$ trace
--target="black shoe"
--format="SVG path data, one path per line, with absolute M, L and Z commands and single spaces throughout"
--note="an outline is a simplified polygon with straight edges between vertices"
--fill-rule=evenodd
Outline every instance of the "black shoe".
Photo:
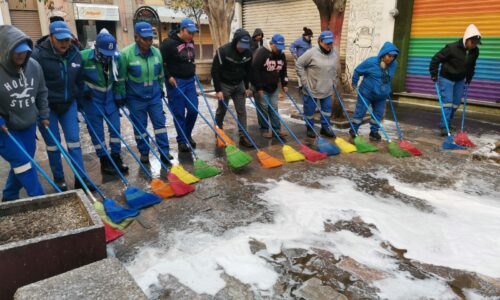
M 320 134 L 327 137 L 331 138 L 335 138 L 336 136 L 332 129 L 330 127 L 324 128 L 322 127 L 320 131 Z
M 197 144 L 193 139 L 192 137 L 189 137 L 188 140 L 192 147 L 192 148 L 196 149 Z
M 253 146 L 250 142 L 246 137 L 242 136 L 241 138 L 240 136 L 239 143 L 240 145 L 248 148 L 253 148 Z
M 64 192 L 68 190 L 68 187 L 66 183 L 64 178 L 60 179 L 54 179 L 54 182 L 56 185 L 61 191 L 62 192 Z
M 96 188 L 90 183 L 88 179 L 84 178 L 83 181 L 84 181 L 86 186 L 87 186 L 89 190 L 93 192 L 96 191 Z M 80 181 L 75 176 L 75 180 L 74 189 L 84 189 L 84 188 Z
M 369 137 L 370 140 L 373 141 L 377 141 L 375 142 L 381 141 L 381 135 L 377 132 L 370 132 Z
M 116 174 L 116 169 L 115 171 L 114 167 L 110 161 L 107 156 L 103 156 L 105 157 L 100 157 L 101 172 L 109 175 L 113 175 Z
M 180 143 L 179 145 L 178 143 L 178 151 L 181 152 L 190 152 L 191 150 L 188 145 L 184 143 Z
M 448 135 L 448 132 L 446 128 L 440 128 L 440 134 L 443 138 L 444 137 Z
M 111 159 L 112 157 L 113 161 L 117 166 L 120 171 L 120 172 L 124 173 L 128 172 L 129 168 L 126 164 L 123 163 L 122 159 L 120 154 L 116 153 L 112 154 L 111 155 Z
M 306 133 L 307 137 L 311 138 L 315 138 L 316 136 L 313 130 L 309 127 L 307 127 L 307 129 Z
M 160 156 L 162 162 L 167 165 L 171 165 L 172 164 L 171 161 L 174 157 L 168 153 L 167 153 L 165 157 L 162 153 Z
M 355 133 L 353 129 L 350 129 L 349 132 L 349 134 L 353 140 L 355 139 L 357 134 Z
M 149 154 L 145 154 L 141 153 L 140 158 L 141 163 L 145 164 L 149 164 L 150 163 L 149 158 Z

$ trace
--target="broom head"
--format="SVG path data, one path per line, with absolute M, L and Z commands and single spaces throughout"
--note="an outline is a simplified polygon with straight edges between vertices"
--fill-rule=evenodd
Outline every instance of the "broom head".
M 339 147 L 342 153 L 350 153 L 355 152 L 357 151 L 355 146 L 352 144 L 341 138 L 337 137 L 335 140 L 336 145 Z
M 200 179 L 186 171 L 181 165 L 175 165 L 171 168 L 170 172 L 174 174 L 181 180 L 185 183 L 188 184 L 192 184 L 197 182 L 201 180 Z
M 237 147 L 233 145 L 229 145 L 225 148 L 227 160 L 229 166 L 234 169 L 237 169 L 247 165 L 252 161 L 252 157 L 246 153 L 237 148 Z
M 234 145 L 234 141 L 230 138 L 227 135 L 223 130 L 216 126 L 215 127 L 216 132 L 217 130 L 218 136 L 216 133 L 216 143 L 217 147 L 221 148 L 225 147 L 228 145 Z M 224 140 L 223 142 L 223 140 L 219 138 L 219 134 Z M 227 145 L 226 144 L 227 142 Z
M 124 229 L 134 220 L 133 218 L 127 219 L 122 222 L 118 224 L 112 222 L 106 214 L 104 207 L 104 206 L 101 202 L 97 201 L 96 200 L 93 204 L 95 210 L 100 217 L 103 222 L 103 223 L 108 225 L 112 228 L 123 230 Z
M 175 194 L 170 184 L 163 181 L 159 179 L 153 179 L 150 185 L 153 193 L 158 196 L 165 199 L 168 198 L 175 196 Z
M 175 196 L 179 196 L 177 197 L 183 196 L 194 191 L 195 187 L 191 185 L 185 183 L 181 180 L 174 174 L 170 172 L 167 176 L 168 179 L 171 187 L 174 192 Z
M 327 140 L 323 138 L 319 137 L 317 139 L 317 146 L 319 150 L 321 153 L 325 153 L 329 156 L 337 155 L 341 152 L 339 148 L 336 146 L 332 144 Z
M 399 144 L 400 147 L 408 152 L 414 156 L 418 156 L 422 155 L 422 152 L 412 144 L 408 141 L 404 140 L 405 141 L 401 141 Z
M 208 165 L 206 162 L 200 159 L 196 159 L 194 162 L 194 173 L 197 177 L 202 179 L 212 177 L 220 174 L 222 171 L 221 169 L 213 166 Z
M 106 213 L 111 220 L 115 223 L 120 223 L 129 218 L 133 218 L 139 215 L 139 210 L 125 208 L 121 206 L 113 200 L 108 198 L 105 198 L 102 203 L 106 212 Z
M 365 141 L 364 138 L 358 135 L 358 136 L 355 137 L 354 141 L 355 147 L 356 145 L 357 152 L 363 153 L 372 152 L 377 152 L 378 150 L 378 148 L 371 144 Z
M 455 135 L 455 139 L 454 140 L 456 144 L 466 147 L 476 147 L 476 146 L 469 138 L 466 132 L 462 131 Z
M 258 151 L 256 155 L 259 160 L 260 163 L 263 168 L 272 168 L 279 167 L 283 165 L 283 162 L 280 160 L 276 158 L 271 156 L 267 153 L 263 151 Z
M 163 200 L 159 196 L 149 193 L 143 191 L 137 187 L 133 186 L 129 186 L 124 192 L 125 199 L 128 206 L 135 209 L 141 209 L 153 205 L 160 203 Z
M 286 162 L 288 163 L 300 161 L 306 160 L 305 159 L 304 155 L 294 149 L 290 146 L 286 145 L 284 145 L 282 149 L 283 156 Z
M 395 157 L 411 157 L 412 155 L 410 153 L 403 149 L 399 147 L 400 146 L 396 143 L 391 141 L 388 145 L 388 149 L 390 154 Z
M 327 156 L 327 154 L 325 153 L 321 153 L 313 150 L 306 146 L 302 144 L 300 146 L 300 151 L 305 157 L 308 161 L 314 162 L 322 160 L 326 158 Z
M 123 232 L 110 226 L 109 224 L 105 223 L 104 222 L 105 235 L 106 243 L 108 243 L 117 239 L 122 236 L 123 236 Z
M 446 150 L 461 150 L 466 148 L 462 146 L 454 143 L 453 137 L 450 134 L 445 140 L 442 145 L 442 148 Z

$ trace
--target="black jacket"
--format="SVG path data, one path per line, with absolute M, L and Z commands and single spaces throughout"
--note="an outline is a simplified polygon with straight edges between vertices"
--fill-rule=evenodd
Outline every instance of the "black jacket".
M 163 58 L 164 66 L 165 78 L 167 82 L 170 77 L 185 79 L 194 77 L 196 68 L 195 63 L 195 46 L 192 41 L 187 43 L 178 36 L 178 31 L 174 31 L 170 33 L 169 38 L 164 40 L 161 45 L 160 50 Z
M 246 89 L 248 89 L 251 72 L 252 53 L 248 49 L 241 53 L 236 48 L 238 42 L 240 38 L 246 35 L 249 39 L 250 37 L 249 33 L 245 30 L 239 28 L 235 33 L 232 42 L 226 44 L 219 48 L 213 60 L 211 71 L 211 73 L 213 80 L 216 93 L 217 92 L 221 91 L 221 82 L 231 85 L 238 85 L 243 81 Z
M 479 48 L 475 48 L 467 51 L 463 44 L 463 40 L 461 39 L 456 42 L 448 44 L 433 56 L 429 68 L 430 73 L 432 78 L 437 78 L 439 66 L 441 64 L 441 68 L 440 75 L 445 78 L 454 81 L 459 81 L 465 79 L 469 82 L 471 81 L 474 74 L 476 62 L 479 55 Z
M 252 66 L 253 70 L 252 79 L 252 84 L 257 90 L 263 90 L 269 93 L 275 92 L 281 79 L 282 88 L 288 84 L 286 58 L 284 52 L 282 51 L 278 54 L 274 54 L 271 50 L 268 42 L 266 42 L 264 46 L 258 49 L 254 55 Z
M 253 54 L 258 48 L 263 47 L 264 35 L 262 29 L 258 28 L 256 28 L 252 36 L 251 42 L 250 44 L 251 48 L 250 49 Z M 262 39 L 259 41 L 255 40 L 255 37 L 259 35 L 262 35 Z

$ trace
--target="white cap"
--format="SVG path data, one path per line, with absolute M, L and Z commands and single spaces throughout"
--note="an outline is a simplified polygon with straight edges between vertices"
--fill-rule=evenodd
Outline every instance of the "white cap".
M 465 31 L 463 38 L 463 44 L 465 45 L 466 40 L 472 37 L 477 36 L 481 37 L 481 35 L 478 29 L 474 24 L 470 24 Z

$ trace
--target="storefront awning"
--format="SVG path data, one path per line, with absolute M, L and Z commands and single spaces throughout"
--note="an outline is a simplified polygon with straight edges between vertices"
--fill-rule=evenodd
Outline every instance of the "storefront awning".
M 113 5 L 109 5 L 89 4 L 75 3 L 74 6 L 75 15 L 75 19 L 80 20 L 93 20 L 114 21 L 119 21 L 119 10 L 118 6 Z
M 187 18 L 187 17 L 183 12 L 174 10 L 163 6 L 153 6 L 153 7 L 157 12 L 159 16 L 162 23 L 179 23 L 183 20 L 181 19 Z M 204 13 L 201 17 L 201 24 L 208 24 L 208 18 Z

